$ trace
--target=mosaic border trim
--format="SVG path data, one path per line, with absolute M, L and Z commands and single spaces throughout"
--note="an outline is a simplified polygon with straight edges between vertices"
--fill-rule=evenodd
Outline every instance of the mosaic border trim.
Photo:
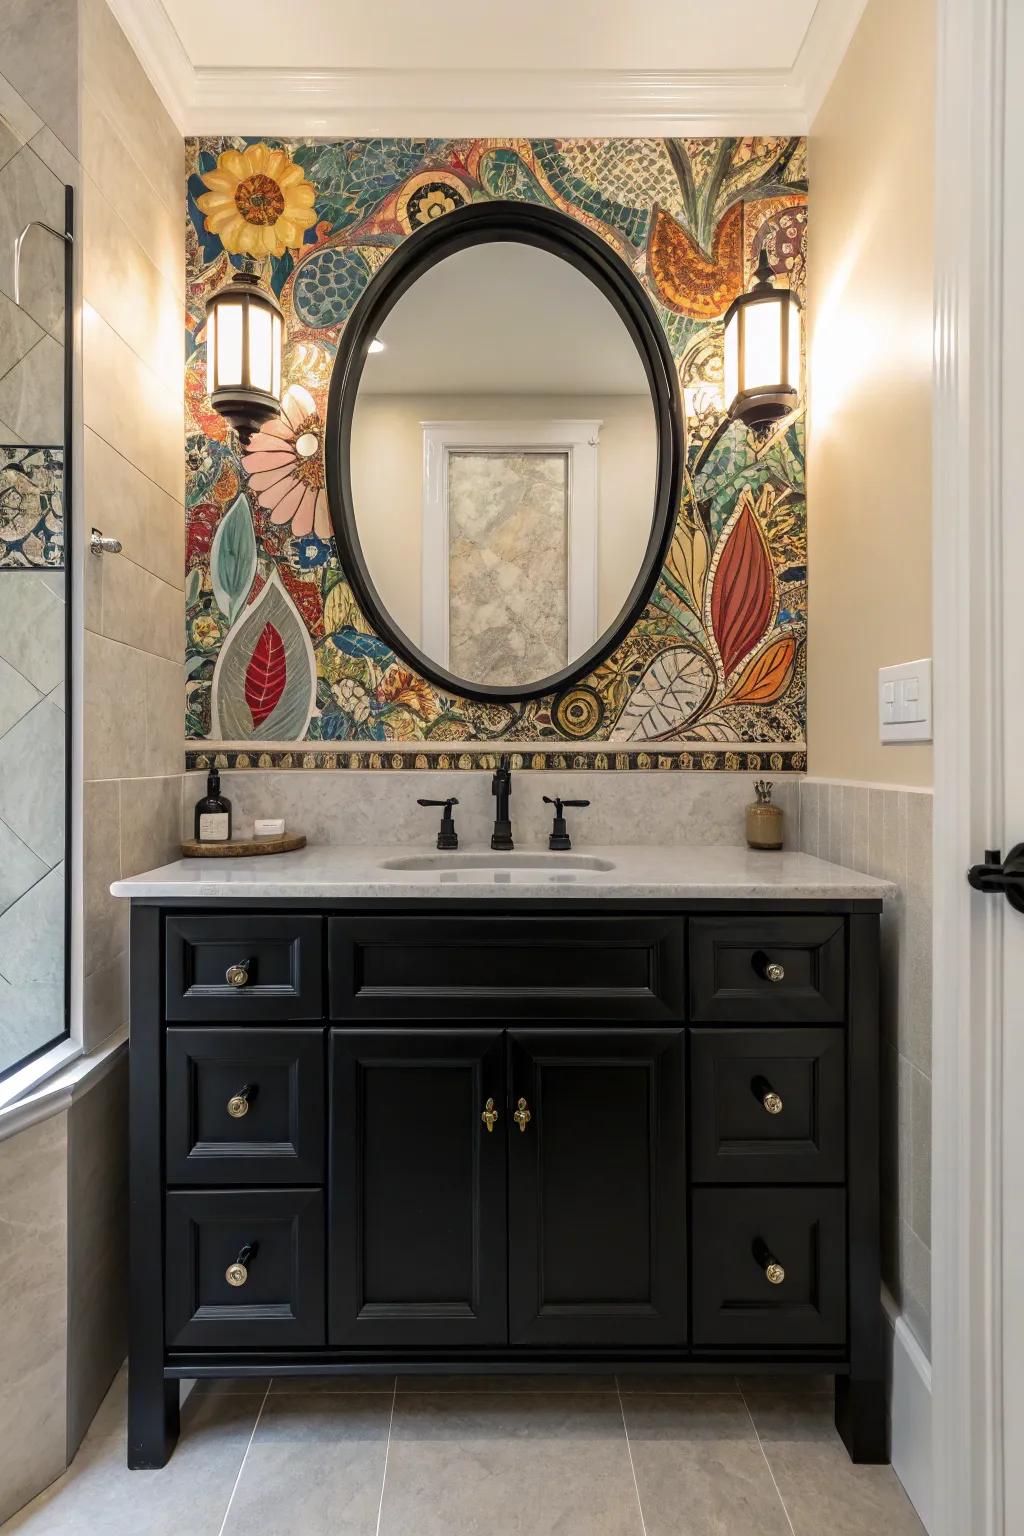
M 296 749 L 188 749 L 185 754 L 186 771 L 202 771 L 214 766 L 223 770 L 263 770 L 334 771 L 339 770 L 400 771 L 405 770 L 492 771 L 502 755 L 515 770 L 669 771 L 806 773 L 807 766 L 806 748 L 792 748 L 753 750 L 713 747 L 667 753 L 641 751 L 573 752 L 543 750 L 531 751 L 473 751 L 427 752 L 411 750 L 391 751 L 309 751 L 300 746 Z

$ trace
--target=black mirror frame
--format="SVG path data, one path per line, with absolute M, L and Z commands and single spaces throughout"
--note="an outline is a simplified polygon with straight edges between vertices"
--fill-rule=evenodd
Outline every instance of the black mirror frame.
M 330 383 L 325 446 L 327 492 L 340 563 L 362 611 L 374 629 L 404 661 L 443 693 L 484 703 L 525 701 L 562 692 L 594 670 L 624 639 L 641 614 L 664 566 L 675 530 L 685 450 L 681 402 L 675 361 L 650 299 L 632 271 L 599 236 L 569 216 L 532 204 L 497 200 L 456 209 L 409 235 L 380 268 L 354 307 L 343 332 Z M 399 629 L 382 606 L 362 554 L 355 517 L 349 462 L 353 410 L 369 347 L 394 304 L 424 272 L 449 255 L 471 246 L 498 241 L 521 243 L 543 249 L 567 261 L 589 278 L 613 305 L 631 335 L 647 374 L 656 421 L 658 449 L 653 522 L 643 563 L 620 615 L 588 651 L 563 669 L 527 687 L 510 685 L 483 687 L 457 677 L 428 657 Z

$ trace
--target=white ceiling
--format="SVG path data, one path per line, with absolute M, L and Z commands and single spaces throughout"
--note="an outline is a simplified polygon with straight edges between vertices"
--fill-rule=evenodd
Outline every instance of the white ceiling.
M 544 136 L 784 134 L 807 132 L 857 26 L 866 0 L 503 0 L 467 8 L 464 0 L 297 0 L 251 0 L 237 6 L 203 0 L 107 0 L 173 119 L 184 133 L 284 136 Z
M 794 64 L 816 7 L 816 0 L 559 0 L 519 0 L 468 7 L 464 0 L 399 0 L 367 5 L 364 0 L 303 0 L 298 6 L 282 6 L 281 0 L 247 0 L 244 5 L 211 4 L 209 0 L 163 0 L 164 8 L 192 66 L 342 69 L 474 70 L 494 68 L 538 70 L 554 67 L 595 70 L 788 70 Z
M 367 358 L 359 393 L 586 395 L 649 395 L 644 367 L 623 322 L 600 290 L 570 264 L 548 252 L 511 242 L 478 246 L 456 253 L 428 270 L 402 296 L 377 333 L 386 350 Z

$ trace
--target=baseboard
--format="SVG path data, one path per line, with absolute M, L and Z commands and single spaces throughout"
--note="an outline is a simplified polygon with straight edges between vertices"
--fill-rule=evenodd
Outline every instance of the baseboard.
M 932 1399 L 930 1363 L 888 1291 L 883 1289 L 883 1305 L 885 1310 L 892 1465 L 927 1531 L 932 1532 L 933 1479 L 932 1474 Z

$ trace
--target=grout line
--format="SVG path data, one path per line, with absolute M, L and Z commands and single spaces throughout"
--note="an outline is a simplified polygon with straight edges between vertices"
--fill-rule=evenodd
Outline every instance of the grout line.
M 740 1393 L 742 1401 L 764 1461 L 784 1514 L 792 1536 L 796 1536 L 795 1528 L 765 1450 L 747 1401 L 745 1393 L 741 1386 Z
M 626 1444 L 640 1518 L 642 1536 L 647 1536 L 646 1526 L 628 1432 L 618 1375 L 616 1373 L 615 1378 L 616 1389 Z
M 376 1536 L 380 1536 L 383 1502 L 387 1471 L 397 1392 L 398 1376 L 396 1372 L 394 1383 L 384 1467 L 382 1477 L 382 1481 L 376 1528 Z
M 273 1378 L 271 1378 L 259 1407 L 253 1427 L 235 1479 L 219 1531 L 217 1536 L 225 1536 L 228 1518 L 253 1441 L 267 1400 L 270 1394 Z

